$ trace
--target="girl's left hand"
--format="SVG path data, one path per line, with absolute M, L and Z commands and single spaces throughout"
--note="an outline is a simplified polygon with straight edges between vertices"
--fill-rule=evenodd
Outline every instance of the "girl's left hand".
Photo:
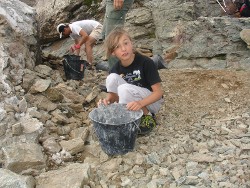
M 141 107 L 143 107 L 139 101 L 132 101 L 134 102 L 129 102 L 126 106 L 128 110 L 137 111 L 141 109 L 143 108 Z
M 100 99 L 97 104 L 98 107 L 102 105 L 105 105 L 106 106 L 110 104 L 110 101 L 106 99 Z

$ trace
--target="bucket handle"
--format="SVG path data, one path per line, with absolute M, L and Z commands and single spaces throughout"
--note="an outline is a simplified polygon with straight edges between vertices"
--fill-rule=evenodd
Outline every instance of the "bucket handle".
M 140 131 L 141 133 L 141 130 L 139 126 L 140 125 L 135 122 L 137 121 L 132 122 L 135 124 L 139 132 Z
M 79 72 L 70 66 L 70 65 L 67 60 L 68 59 L 64 59 L 68 66 L 74 71 L 80 74 L 82 73 L 80 72 Z

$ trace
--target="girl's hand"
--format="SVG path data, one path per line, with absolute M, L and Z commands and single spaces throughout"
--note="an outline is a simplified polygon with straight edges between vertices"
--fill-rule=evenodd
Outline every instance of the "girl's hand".
M 102 105 L 105 105 L 106 106 L 110 104 L 110 101 L 106 99 L 100 99 L 97 104 L 98 107 Z
M 132 101 L 134 102 L 129 102 L 126 106 L 128 110 L 137 111 L 143 108 L 143 107 L 139 101 Z

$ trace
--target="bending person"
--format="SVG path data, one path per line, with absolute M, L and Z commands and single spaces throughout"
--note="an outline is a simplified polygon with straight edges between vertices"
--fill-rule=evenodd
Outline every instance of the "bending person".
M 75 53 L 77 55 L 79 55 L 81 46 L 84 44 L 85 46 L 85 50 L 87 58 L 88 63 L 91 65 L 93 64 L 93 54 L 92 49 L 96 42 L 98 40 L 101 38 L 101 34 L 103 27 L 100 23 L 94 20 L 84 20 L 80 21 L 77 21 L 70 24 L 62 24 L 62 23 L 57 26 L 57 30 L 60 34 L 60 38 L 62 38 L 62 36 L 68 37 L 69 35 L 74 41 L 75 39 L 75 44 L 71 46 L 71 51 Z

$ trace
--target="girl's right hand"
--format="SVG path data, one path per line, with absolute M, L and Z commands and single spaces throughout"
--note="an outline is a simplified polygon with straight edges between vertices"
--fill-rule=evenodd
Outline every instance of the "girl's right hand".
M 102 105 L 105 105 L 106 106 L 110 104 L 110 101 L 106 99 L 100 99 L 98 103 L 97 102 L 98 107 Z

